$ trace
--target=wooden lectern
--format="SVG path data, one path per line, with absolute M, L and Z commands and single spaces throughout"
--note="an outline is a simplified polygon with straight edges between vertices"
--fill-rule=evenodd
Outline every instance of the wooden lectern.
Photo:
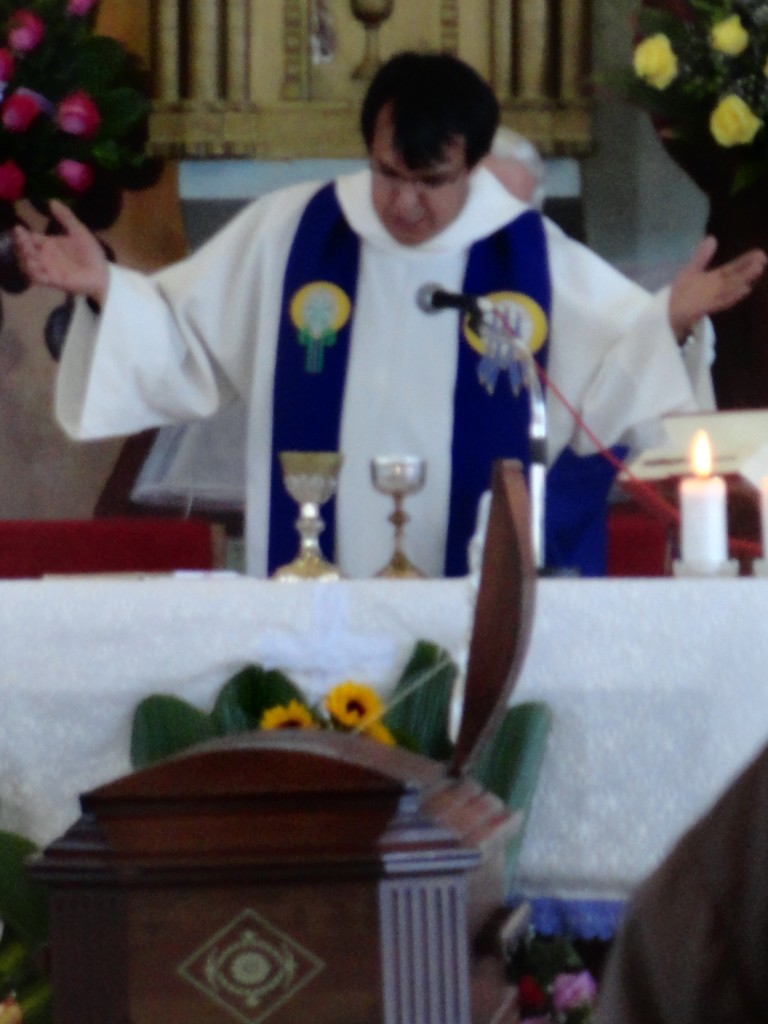
M 526 489 L 517 463 L 495 465 L 492 504 L 469 655 L 466 698 L 453 762 L 449 766 L 363 738 L 332 732 L 254 732 L 208 743 L 81 796 L 82 817 L 31 865 L 32 875 L 48 884 L 51 896 L 51 953 L 56 1024 L 300 1024 L 509 1024 L 517 1019 L 514 994 L 503 971 L 504 851 L 517 825 L 501 802 L 470 779 L 466 771 L 483 738 L 503 713 L 527 645 L 532 616 L 535 573 L 531 554 Z

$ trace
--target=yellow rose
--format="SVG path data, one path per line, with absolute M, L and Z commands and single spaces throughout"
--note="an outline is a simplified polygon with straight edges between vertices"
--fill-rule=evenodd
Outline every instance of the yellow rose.
M 749 42 L 749 37 L 747 32 L 744 28 L 738 15 L 733 15 L 714 25 L 709 36 L 713 48 L 729 56 L 738 56 L 745 50 Z
M 664 90 L 673 81 L 677 74 L 678 66 L 677 58 L 666 35 L 659 33 L 647 38 L 637 45 L 634 52 L 633 64 L 636 75 L 658 90 Z
M 742 98 L 734 94 L 729 94 L 720 101 L 710 117 L 710 129 L 713 136 L 719 145 L 726 147 L 751 143 L 763 123 L 752 111 Z

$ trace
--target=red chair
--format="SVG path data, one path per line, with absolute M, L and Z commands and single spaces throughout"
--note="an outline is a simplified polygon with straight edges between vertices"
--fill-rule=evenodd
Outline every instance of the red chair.
M 0 520 L 0 578 L 25 578 L 56 574 L 167 572 L 183 569 L 213 569 L 224 565 L 224 530 L 203 520 L 151 517 L 84 520 Z

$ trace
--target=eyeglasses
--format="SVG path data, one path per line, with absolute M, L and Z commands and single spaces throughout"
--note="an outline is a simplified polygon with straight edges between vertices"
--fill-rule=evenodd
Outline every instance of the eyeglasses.
M 372 161 L 371 166 L 372 173 L 384 181 L 388 187 L 397 189 L 409 186 L 415 189 L 419 195 L 430 195 L 455 184 L 467 176 L 467 171 L 465 167 L 429 170 L 420 175 L 406 176 L 389 166 Z

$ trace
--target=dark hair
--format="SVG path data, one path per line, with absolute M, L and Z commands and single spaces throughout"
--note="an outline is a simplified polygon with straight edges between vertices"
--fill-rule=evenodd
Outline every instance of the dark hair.
M 380 68 L 370 83 L 361 109 L 361 129 L 367 148 L 371 149 L 378 114 L 386 105 L 391 104 L 394 124 L 394 142 L 406 165 L 411 169 L 427 167 L 439 161 L 448 142 L 457 137 L 464 139 L 467 166 L 471 168 L 488 152 L 499 121 L 499 105 L 490 87 L 476 71 L 463 61 L 446 53 L 403 52 L 394 56 Z

